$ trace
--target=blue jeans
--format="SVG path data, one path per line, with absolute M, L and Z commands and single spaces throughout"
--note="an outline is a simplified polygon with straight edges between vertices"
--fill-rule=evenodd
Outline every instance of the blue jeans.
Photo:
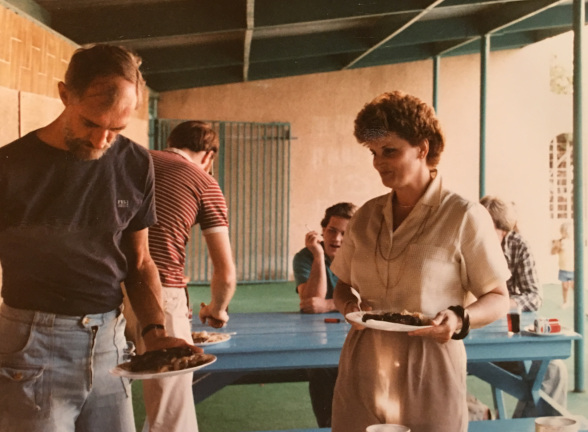
M 122 361 L 127 346 L 124 334 L 125 320 L 120 310 L 80 317 L 68 316 L 12 308 L 3 303 L 0 307 L 0 431 L 21 432 L 135 432 L 130 384 L 128 380 L 110 374 L 109 370 Z

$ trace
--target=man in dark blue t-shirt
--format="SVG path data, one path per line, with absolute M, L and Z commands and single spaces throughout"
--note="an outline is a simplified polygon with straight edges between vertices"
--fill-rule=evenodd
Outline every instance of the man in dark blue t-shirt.
M 168 337 L 164 327 L 165 318 L 159 301 L 161 290 L 157 269 L 149 254 L 147 228 L 155 222 L 153 167 L 147 150 L 118 134 L 126 127 L 138 105 L 144 88 L 137 57 L 123 48 L 103 45 L 76 50 L 64 78 L 57 86 L 65 109 L 52 123 L 0 148 L 0 260 L 3 271 L 2 298 L 0 310 L 0 431 L 55 432 L 135 431 L 129 382 L 108 372 L 123 360 L 125 346 L 121 283 L 125 284 L 131 304 L 143 327 L 144 339 L 149 350 L 186 345 L 183 340 Z
M 330 270 L 330 265 L 341 245 L 348 224 L 356 209 L 352 203 L 338 203 L 328 208 L 321 223 L 322 231 L 322 237 L 315 231 L 309 231 L 305 237 L 305 248 L 298 252 L 293 259 L 294 274 L 300 299 L 300 311 L 304 313 L 322 313 L 333 312 L 337 310 L 333 301 L 333 291 L 338 279 Z M 337 368 L 310 369 L 308 373 L 309 383 L 309 389 L 313 410 L 319 427 L 331 427 L 331 407 L 334 387 L 337 375 Z
M 321 223 L 322 231 L 322 239 L 318 232 L 312 230 L 307 233 L 305 239 L 306 247 L 298 252 L 293 259 L 293 269 L 297 286 L 296 290 L 300 298 L 300 311 L 306 313 L 322 313 L 336 311 L 333 301 L 333 291 L 338 279 L 330 270 L 330 265 L 342 243 L 344 234 L 348 223 L 357 208 L 352 203 L 338 203 L 328 208 Z

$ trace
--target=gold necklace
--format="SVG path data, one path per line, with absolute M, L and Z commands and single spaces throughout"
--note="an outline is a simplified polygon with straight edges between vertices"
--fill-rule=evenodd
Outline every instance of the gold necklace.
M 393 206 L 397 206 L 403 208 L 413 208 L 417 205 L 416 204 L 412 205 L 403 205 L 399 203 L 398 198 L 396 192 L 394 192 L 392 200 L 393 204 Z
M 385 256 L 382 250 L 381 239 L 380 241 L 383 227 L 384 215 L 381 215 L 380 224 L 376 241 L 376 245 L 375 252 L 378 252 L 381 258 L 386 261 L 393 261 L 397 259 L 407 248 L 411 244 L 421 236 L 424 230 L 425 226 L 428 221 L 431 212 L 431 208 L 429 207 L 426 215 L 422 220 L 420 225 L 411 238 L 406 244 L 402 250 L 397 254 L 391 258 L 391 246 L 389 252 Z
M 381 237 L 383 226 L 384 214 L 381 215 L 380 224 L 374 250 L 374 260 L 379 280 L 384 284 L 384 281 L 380 272 L 378 264 L 378 254 L 386 263 L 386 280 L 385 278 L 386 293 L 388 289 L 396 286 L 400 280 L 406 264 L 407 254 L 404 254 L 408 247 L 419 239 L 423 233 L 431 213 L 431 207 L 428 207 L 427 214 L 423 218 L 420 225 L 411 238 L 400 251 L 395 256 L 391 256 L 392 246 L 390 245 L 389 253 L 385 255 L 382 250 Z M 403 259 L 394 284 L 390 286 L 390 263 L 398 259 L 403 254 Z

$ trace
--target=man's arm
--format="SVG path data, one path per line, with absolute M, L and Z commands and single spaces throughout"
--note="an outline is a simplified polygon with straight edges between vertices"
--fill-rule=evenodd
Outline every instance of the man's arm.
M 513 273 L 515 273 L 515 279 L 518 283 L 518 288 L 520 291 L 520 295 L 511 296 L 511 306 L 519 306 L 524 311 L 537 311 L 540 307 L 542 303 L 542 296 L 537 272 L 534 259 L 528 247 L 523 243 L 516 255 L 515 267 Z
M 128 271 L 125 285 L 130 302 L 142 328 L 152 324 L 165 325 L 165 319 L 161 301 L 161 285 L 157 268 L 150 255 L 148 245 L 148 230 L 144 229 L 139 231 L 125 232 L 122 239 L 122 247 L 127 259 Z M 165 329 L 153 328 L 143 336 L 147 351 L 178 346 L 186 346 L 186 342 L 181 339 L 168 337 Z
M 302 312 L 309 313 L 321 313 L 330 312 L 336 310 L 333 300 L 325 298 L 327 294 L 327 273 L 324 255 L 324 250 L 320 243 L 319 233 L 312 231 L 306 234 L 305 245 L 312 255 L 311 269 L 306 282 L 299 284 L 297 288 L 300 299 L 300 308 Z
M 211 302 L 200 309 L 199 316 L 202 323 L 207 321 L 213 327 L 222 327 L 229 319 L 227 311 L 228 306 L 235 292 L 236 282 L 236 275 L 235 266 L 233 260 L 229 236 L 227 232 L 216 232 L 204 236 L 207 244 L 208 251 L 212 261 L 213 271 L 211 282 Z

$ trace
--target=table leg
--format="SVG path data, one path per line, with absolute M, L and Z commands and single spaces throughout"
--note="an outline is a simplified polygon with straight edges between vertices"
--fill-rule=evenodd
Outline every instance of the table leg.
M 507 418 L 501 392 L 502 390 L 520 400 L 519 405 L 525 405 L 530 402 L 535 410 L 541 398 L 540 391 L 542 380 L 545 375 L 549 361 L 538 360 L 540 361 L 524 362 L 522 374 L 520 375 L 510 372 L 493 363 L 472 363 L 468 364 L 468 373 L 477 377 L 489 383 L 492 387 L 493 396 L 495 405 L 501 419 Z M 518 409 L 514 415 L 518 415 Z
M 226 372 L 222 373 L 219 372 L 215 373 L 194 373 L 192 388 L 195 403 L 198 403 L 202 401 L 226 386 L 233 383 L 246 373 L 239 372 Z
M 492 385 L 492 391 L 494 406 L 498 414 L 498 419 L 507 419 L 506 410 L 502 390 L 499 389 Z

